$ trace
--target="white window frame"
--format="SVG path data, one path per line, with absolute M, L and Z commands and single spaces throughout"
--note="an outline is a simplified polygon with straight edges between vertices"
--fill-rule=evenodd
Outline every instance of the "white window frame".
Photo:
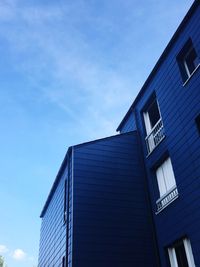
M 161 197 L 165 195 L 165 194 L 169 192 L 176 187 L 176 182 L 172 165 L 170 157 L 168 157 L 156 170 L 156 174 L 157 180 L 160 196 Z
M 192 249 L 190 241 L 188 238 L 185 238 L 181 241 L 183 241 L 183 244 L 185 249 L 186 257 L 188 262 L 188 266 L 191 267 L 195 267 L 195 265 Z M 175 245 L 173 248 L 173 246 L 169 248 L 168 249 L 168 253 L 171 267 L 179 267 L 178 265 L 175 249 Z
M 183 62 L 185 69 L 186 73 L 188 77 L 189 78 L 194 70 L 191 72 L 190 71 L 188 67 L 188 65 L 186 61 L 186 59 L 193 48 L 194 47 L 190 47 L 190 48 L 187 53 L 186 53 L 184 57 Z
M 196 52 L 199 52 L 196 50 L 191 38 L 189 38 L 179 53 L 177 57 L 177 62 L 178 60 L 179 67 L 183 82 L 183 86 L 185 86 L 197 70 L 200 66 L 200 55 Z M 195 64 L 194 69 L 190 71 L 188 66 L 189 66 L 186 59 L 188 59 L 188 55 L 190 54 L 192 50 L 194 50 L 197 56 L 197 62 L 195 62 L 196 58 L 193 62 Z
M 158 103 L 157 99 L 154 99 L 148 107 L 146 111 L 144 112 L 143 113 L 143 114 L 145 125 L 147 135 L 148 135 L 152 132 L 152 128 L 153 129 L 155 125 L 153 126 L 152 127 L 151 123 L 148 110 L 149 110 L 149 109 L 153 103 L 155 101 L 157 105 L 160 117 L 160 118 L 157 122 L 161 119 L 162 119 L 161 116 L 160 108 Z
M 199 66 L 200 63 L 197 64 L 197 65 L 191 73 L 188 67 L 188 63 L 187 65 L 186 59 L 192 50 L 194 49 L 195 51 L 196 53 L 196 51 L 193 46 L 191 46 L 185 55 L 183 59 L 183 63 L 186 73 L 188 77 L 187 79 L 189 79 L 193 74 Z M 198 55 L 197 56 L 198 58 Z
M 156 98 L 154 98 L 148 106 L 148 107 L 143 113 L 144 122 L 146 131 L 146 136 L 145 140 L 147 148 L 147 156 L 155 149 L 164 138 L 165 136 L 162 119 L 160 109 L 158 102 Z M 155 124 L 156 125 L 152 125 L 151 123 L 151 120 L 149 115 L 149 111 L 150 107 L 155 103 L 156 103 L 158 110 L 159 118 Z

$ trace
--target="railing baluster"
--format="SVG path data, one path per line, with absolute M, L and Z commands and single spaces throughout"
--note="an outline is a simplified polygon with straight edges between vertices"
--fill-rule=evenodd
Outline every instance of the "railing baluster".
M 156 201 L 157 207 L 157 213 L 158 213 L 162 210 L 178 197 L 178 191 L 176 186 L 174 187 L 168 192 L 158 200 Z
M 148 134 L 146 138 L 145 137 L 148 153 L 149 155 L 154 149 L 162 140 L 165 137 L 163 123 L 161 117 L 159 120 L 152 129 L 150 133 Z

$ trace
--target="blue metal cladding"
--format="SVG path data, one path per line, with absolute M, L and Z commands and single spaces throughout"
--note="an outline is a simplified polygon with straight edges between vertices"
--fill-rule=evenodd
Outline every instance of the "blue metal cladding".
M 123 124 L 123 126 L 121 130 L 121 133 L 126 133 L 128 132 L 137 130 L 136 121 L 135 116 L 133 112 L 131 112 L 131 113 L 127 119 Z
M 71 152 L 68 158 L 68 172 L 69 172 L 68 176 L 68 180 L 69 184 L 68 183 L 69 188 L 68 197 L 68 201 L 67 206 L 68 204 L 68 211 L 67 209 L 68 215 L 68 219 L 66 223 L 67 230 L 66 239 L 66 247 L 67 245 L 66 258 L 68 259 L 66 262 L 66 267 L 71 267 L 72 265 L 72 246 L 73 234 L 72 230 L 73 226 L 73 151 L 71 155 Z
M 59 171 L 50 193 L 46 203 L 41 214 L 42 221 L 40 237 L 40 243 L 39 254 L 38 267 L 51 267 L 49 266 L 59 267 L 63 266 L 64 261 L 66 266 L 71 266 L 72 252 L 72 237 L 71 233 L 72 225 L 72 169 L 71 154 L 69 149 Z
M 63 207 L 64 209 L 64 186 L 65 180 L 67 176 L 66 172 L 61 178 L 54 193 L 46 211 L 42 219 L 41 231 L 40 238 L 39 261 L 38 267 L 46 267 L 51 266 L 58 267 L 62 266 L 62 259 L 65 255 L 66 251 L 66 226 L 64 223 L 64 218 L 63 216 L 64 212 Z
M 170 266 L 166 256 L 166 248 L 176 240 L 186 235 L 190 239 L 196 266 L 200 266 L 200 203 L 200 138 L 195 119 L 200 113 L 200 69 L 199 67 L 185 85 L 183 83 L 176 57 L 190 37 L 191 39 L 199 58 L 200 58 L 200 12 L 199 1 L 195 1 L 196 7 L 194 12 L 183 28 L 179 33 L 176 39 L 154 75 L 149 82 L 145 90 L 138 100 L 134 107 L 137 121 L 137 128 L 140 135 L 147 175 L 150 196 L 158 243 L 162 267 Z M 154 167 L 165 154 L 168 154 L 171 159 L 176 180 L 179 197 L 172 203 L 162 211 L 156 215 L 156 201 L 159 197 L 158 189 Z M 143 118 L 143 109 L 148 100 L 154 92 L 159 104 L 166 137 L 154 150 L 147 158 L 147 153 L 145 141 L 146 136 Z M 128 124 L 128 118 L 125 123 Z M 124 132 L 123 126 L 121 131 Z
M 65 255 L 69 267 L 107 267 L 158 266 L 157 253 L 158 251 L 162 267 L 169 267 L 169 262 L 167 258 L 166 248 L 175 241 L 186 236 L 190 239 L 196 267 L 200 266 L 200 141 L 200 136 L 196 118 L 200 113 L 200 66 L 184 85 L 177 60 L 177 56 L 190 37 L 200 59 L 200 1 L 196 0 L 186 21 L 175 35 L 148 79 L 125 118 L 118 128 L 123 134 L 75 146 L 64 164 L 42 212 L 42 220 L 39 259 L 39 267 L 55 267 L 62 266 L 62 260 Z M 156 176 L 156 167 L 166 155 L 170 156 L 174 172 L 179 197 L 159 213 L 157 213 L 156 201 L 159 197 L 159 193 Z M 145 140 L 146 134 L 143 117 L 144 108 L 153 94 L 155 95 L 159 105 L 165 132 L 165 137 L 159 145 L 147 156 L 147 150 Z M 69 186 L 66 205 L 68 211 L 67 223 L 63 221 L 64 196 L 65 180 Z M 157 243 L 153 242 L 156 236 Z
M 141 160 L 141 155 L 139 154 L 138 137 L 136 131 L 128 134 L 119 135 L 74 147 L 74 161 L 73 166 L 74 170 L 73 209 L 73 267 L 94 267 L 143 266 L 157 266 L 154 249 L 153 238 L 153 233 L 144 182 L 143 166 Z

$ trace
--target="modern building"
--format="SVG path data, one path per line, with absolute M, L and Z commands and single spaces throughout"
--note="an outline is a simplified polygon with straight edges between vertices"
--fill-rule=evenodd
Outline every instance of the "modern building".
M 200 0 L 195 0 L 193 4 L 156 64 L 124 118 L 117 129 L 119 134 L 109 137 L 70 147 L 67 152 L 41 214 L 42 221 L 39 257 L 39 267 L 131 267 L 135 266 L 142 267 L 200 267 Z

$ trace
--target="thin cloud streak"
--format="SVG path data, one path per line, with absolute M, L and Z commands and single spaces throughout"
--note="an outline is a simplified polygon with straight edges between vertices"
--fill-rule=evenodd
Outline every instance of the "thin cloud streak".
M 6 246 L 1 244 L 0 247 L 0 254 L 4 254 L 8 252 L 9 251 L 7 247 Z
M 15 49 L 14 53 L 19 56 L 16 58 L 18 71 L 25 72 L 32 83 L 39 80 L 37 87 L 49 100 L 57 105 L 79 124 L 87 127 L 85 121 L 100 120 L 106 125 L 109 123 L 103 117 L 122 103 L 128 104 L 132 96 L 130 81 L 111 68 L 103 66 L 100 60 L 93 61 L 90 54 L 93 48 L 81 35 L 73 25 L 66 23 L 65 34 L 56 33 L 47 22 L 52 22 L 57 18 L 59 23 L 64 14 L 59 8 L 55 10 L 51 7 L 41 8 L 17 8 L 12 6 L 10 13 L 14 13 L 13 9 L 15 10 L 15 14 L 10 21 L 14 23 L 18 17 L 18 23 L 22 30 L 20 33 L 15 31 L 8 31 L 3 33 L 7 39 L 11 50 Z M 43 73 L 52 81 L 49 87 L 41 86 L 40 81 L 44 79 Z M 86 107 L 81 114 L 76 111 L 78 104 Z M 112 125 L 112 133 L 115 129 L 116 125 Z M 36 56 L 30 58 L 29 54 Z M 25 57 L 24 61 L 20 59 Z M 95 112 L 95 118 L 92 116 Z M 38 62 L 42 62 L 41 66 Z M 97 113 L 97 106 L 99 111 Z
M 4 30 L 0 29 L 0 36 L 7 40 L 11 53 L 14 57 L 15 65 L 18 72 L 24 73 L 32 86 L 50 102 L 65 112 L 68 117 L 73 120 L 78 125 L 87 131 L 88 125 L 91 121 L 95 122 L 90 127 L 101 128 L 108 129 L 103 133 L 106 135 L 114 132 L 119 115 L 124 115 L 123 110 L 128 107 L 141 85 L 139 67 L 145 64 L 137 59 L 132 67 L 131 77 L 128 73 L 123 72 L 125 62 L 121 58 L 114 60 L 121 45 L 130 43 L 126 50 L 130 52 L 131 37 L 137 40 L 133 45 L 132 54 L 145 51 L 145 46 L 149 49 L 153 48 L 148 44 L 143 44 L 144 47 L 138 47 L 141 37 L 144 37 L 142 32 L 136 35 L 133 30 L 133 36 L 125 33 L 140 22 L 146 10 L 142 4 L 139 5 L 137 12 L 129 12 L 129 18 L 118 21 L 117 12 L 127 12 L 127 7 L 132 6 L 131 2 L 122 5 L 117 1 L 114 6 L 107 2 L 104 16 L 95 9 L 92 3 L 88 4 L 84 1 L 66 2 L 60 1 L 57 4 L 50 2 L 48 6 L 36 3 L 35 5 L 21 5 L 19 0 L 4 0 L 1 5 L 0 19 L 6 20 Z M 159 24 L 157 19 L 149 21 L 148 16 L 145 23 L 150 31 Z M 116 114 L 109 122 L 109 114 Z M 96 121 L 101 121 L 103 125 L 94 125 Z M 109 63 L 109 59 L 112 54 L 114 61 Z M 156 5 L 156 1 L 152 0 L 152 6 Z M 122 50 L 122 54 L 127 57 L 126 52 Z M 117 13 L 111 12 L 113 7 Z M 111 43 L 112 38 L 116 43 Z M 161 10 L 163 5 L 159 5 Z M 110 39 L 108 31 L 112 37 Z M 120 4 L 121 8 L 117 10 Z M 11 27 L 15 24 L 17 27 Z M 96 40 L 97 36 L 101 38 Z M 126 67 L 130 68 L 128 63 Z M 110 127 L 106 127 L 109 123 Z

